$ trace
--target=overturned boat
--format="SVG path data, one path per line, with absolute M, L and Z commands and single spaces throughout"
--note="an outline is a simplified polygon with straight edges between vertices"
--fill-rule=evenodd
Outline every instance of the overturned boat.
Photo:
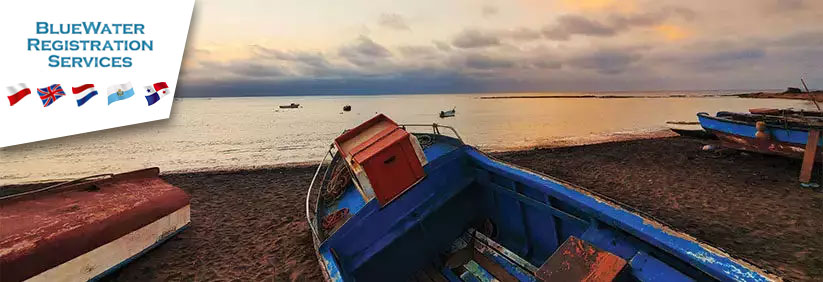
M 464 143 L 454 128 L 435 124 L 397 124 L 383 115 L 379 115 L 338 137 L 319 166 L 309 187 L 306 202 L 307 219 L 323 274 L 327 281 L 384 281 L 407 280 L 434 281 L 610 281 L 614 280 L 669 281 L 767 281 L 781 279 L 745 262 L 611 200 L 569 183 L 499 161 Z M 412 128 L 429 128 L 430 133 L 409 133 Z
M 190 197 L 182 190 L 158 178 L 159 169 L 152 168 L 126 173 L 91 177 L 38 189 L 0 197 L 0 281 L 82 281 L 99 279 L 121 267 L 172 237 L 187 227 L 190 221 Z

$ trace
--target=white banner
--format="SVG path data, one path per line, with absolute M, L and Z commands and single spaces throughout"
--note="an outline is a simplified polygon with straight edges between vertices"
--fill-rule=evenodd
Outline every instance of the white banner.
M 0 147 L 7 146 L 169 118 L 195 0 L 97 1 L 80 1 L 1 1 L 0 10 L 7 11 L 0 20 L 0 81 L 3 96 L 0 100 Z M 166 83 L 169 92 L 167 97 L 157 100 L 151 106 L 145 89 L 159 83 Z M 79 104 L 73 91 L 81 93 L 91 87 L 100 92 Z M 111 86 L 130 83 L 134 93 L 118 88 L 112 93 L 103 93 Z M 21 91 L 22 83 L 30 91 Z M 112 98 L 117 103 L 108 103 Z

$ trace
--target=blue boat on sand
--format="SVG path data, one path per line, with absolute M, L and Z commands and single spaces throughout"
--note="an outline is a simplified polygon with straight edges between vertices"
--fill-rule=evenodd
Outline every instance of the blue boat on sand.
M 339 137 L 319 166 L 308 190 L 306 205 L 307 218 L 324 278 L 328 281 L 705 281 L 780 281 L 780 278 L 614 201 L 569 183 L 497 160 L 464 143 L 453 128 L 436 124 L 418 125 L 395 125 L 381 115 Z M 422 128 L 431 133 L 412 132 L 407 139 L 406 130 Z M 369 138 L 354 136 L 364 132 L 373 135 Z M 414 157 L 418 146 L 423 156 Z M 397 187 L 398 180 L 412 177 Z M 405 140 L 416 142 L 409 147 Z M 420 164 L 423 171 L 414 170 Z
M 782 156 L 799 159 L 803 159 L 809 137 L 809 130 L 823 130 L 823 119 L 818 112 L 801 112 L 786 110 L 751 109 L 752 113 L 719 112 L 714 116 L 703 112 L 696 114 L 702 127 L 708 132 L 713 134 L 719 138 L 723 147 Z M 816 138 L 819 146 L 823 145 L 823 139 Z

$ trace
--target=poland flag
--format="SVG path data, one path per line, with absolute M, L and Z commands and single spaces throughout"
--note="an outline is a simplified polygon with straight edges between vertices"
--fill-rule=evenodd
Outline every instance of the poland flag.
M 10 106 L 14 105 L 24 97 L 29 94 L 31 94 L 31 90 L 23 83 L 20 83 L 15 85 L 9 86 L 7 88 L 10 94 L 7 98 L 9 99 Z

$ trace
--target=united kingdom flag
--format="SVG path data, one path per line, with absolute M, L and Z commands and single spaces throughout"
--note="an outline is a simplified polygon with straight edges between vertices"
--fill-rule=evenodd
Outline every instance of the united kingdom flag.
M 41 100 L 45 108 L 53 103 L 58 99 L 66 95 L 62 88 L 59 84 L 54 84 L 50 86 L 45 88 L 38 88 L 38 94 Z

